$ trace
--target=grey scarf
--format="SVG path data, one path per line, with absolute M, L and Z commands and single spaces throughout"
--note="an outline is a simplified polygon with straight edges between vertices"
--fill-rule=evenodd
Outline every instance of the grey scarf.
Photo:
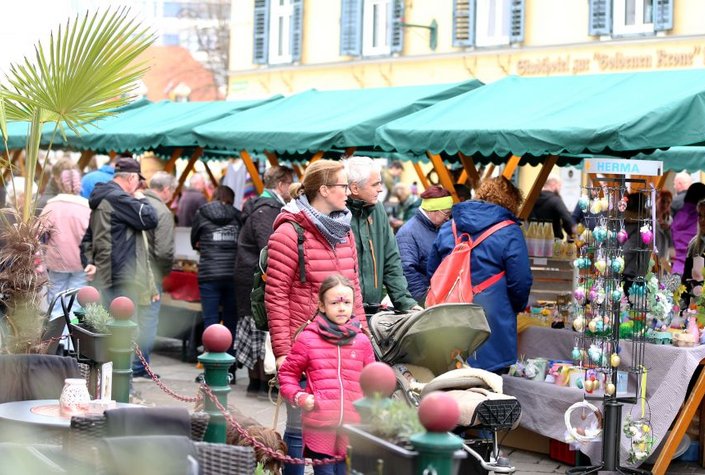
M 350 223 L 351 221 L 351 213 L 347 209 L 340 211 L 335 211 L 327 215 L 320 212 L 311 206 L 306 196 L 302 195 L 295 200 L 298 208 L 307 215 L 333 248 L 338 244 L 346 243 L 348 233 L 351 229 Z

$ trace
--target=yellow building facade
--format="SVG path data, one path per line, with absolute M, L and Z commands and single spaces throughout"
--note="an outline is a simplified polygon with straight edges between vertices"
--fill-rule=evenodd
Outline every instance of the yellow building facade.
M 322 90 L 447 83 L 476 78 L 488 84 L 509 75 L 534 76 L 607 73 L 705 67 L 705 0 L 526 0 L 239 0 L 233 2 L 232 10 L 229 97 L 235 99 L 263 98 L 276 94 L 290 94 L 313 88 Z M 429 26 L 435 24 L 436 45 L 431 45 L 432 29 L 412 25 Z M 522 186 L 531 180 L 532 172 L 521 179 Z

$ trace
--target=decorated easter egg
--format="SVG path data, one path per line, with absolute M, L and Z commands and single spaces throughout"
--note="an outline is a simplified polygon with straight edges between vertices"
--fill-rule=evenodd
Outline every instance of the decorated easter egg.
M 583 287 L 577 287 L 574 292 L 574 297 L 576 301 L 580 304 L 584 302 L 586 295 L 585 296 L 585 291 Z
M 621 229 L 617 234 L 617 240 L 620 244 L 624 244 L 628 239 L 629 237 L 627 232 L 625 229 Z
M 577 233 L 578 235 L 582 235 L 585 230 L 585 226 L 581 223 L 579 223 L 576 228 Z M 587 205 L 586 208 L 587 210 Z
M 591 393 L 593 389 L 593 381 L 588 379 L 589 380 L 585 380 L 583 384 L 586 392 Z
M 589 200 L 587 195 L 581 195 L 578 201 L 578 204 L 580 208 L 583 212 L 587 211 L 587 210 L 589 206 Z
M 618 274 L 623 272 L 625 263 L 624 262 L 624 258 L 620 256 L 615 258 L 614 258 L 610 261 L 610 265 L 613 272 Z
M 595 261 L 595 267 L 597 271 L 601 274 L 605 273 L 607 267 L 607 263 L 605 259 L 599 259 Z
M 617 367 L 619 366 L 621 362 L 621 358 L 620 357 L 617 353 L 613 353 L 610 357 L 610 362 L 611 366 L 616 368 Z
M 594 288 L 592 288 L 589 293 L 588 296 L 589 300 L 594 302 L 595 301 L 596 301 L 598 297 L 598 293 L 596 289 Z
M 598 200 L 594 200 L 590 206 L 590 212 L 593 214 L 598 214 L 602 212 L 602 206 L 600 201 Z
M 582 317 L 577 317 L 573 322 L 573 328 L 577 331 L 579 332 L 583 330 L 584 326 L 584 318 Z
M 612 383 L 608 383 L 605 389 L 605 393 L 611 396 L 612 395 L 614 395 L 616 388 L 614 384 Z
M 588 327 L 589 331 L 594 333 L 597 329 L 597 324 L 595 320 L 591 320 L 588 324 Z
M 596 303 L 600 304 L 600 305 L 604 303 L 606 295 L 606 293 L 604 289 L 600 288 L 597 292 L 597 296 L 595 300 Z
M 621 300 L 622 296 L 622 291 L 617 289 L 618 290 L 613 290 L 611 293 L 611 297 L 614 302 Z
M 576 347 L 578 346 L 574 347 L 571 353 L 571 356 L 573 360 L 579 360 L 581 357 L 581 353 L 578 347 Z
M 641 238 L 643 243 L 647 245 L 651 244 L 651 243 L 653 239 L 653 233 L 649 227 L 647 226 L 642 226 L 640 229 Z

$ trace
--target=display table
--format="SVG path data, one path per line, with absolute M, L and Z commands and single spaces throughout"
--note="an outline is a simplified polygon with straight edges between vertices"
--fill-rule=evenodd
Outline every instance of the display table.
M 705 360 L 705 345 L 692 348 L 680 348 L 669 345 L 646 344 L 644 360 L 648 367 L 647 398 L 651 411 L 651 424 L 658 443 L 662 441 L 672 423 L 678 417 L 677 423 L 654 468 L 654 473 L 664 473 L 670 461 L 670 456 L 682 437 L 705 392 L 705 371 L 698 379 L 682 412 L 681 407 L 685 399 L 689 383 L 697 368 Z M 560 441 L 565 440 L 564 412 L 574 403 L 583 400 L 584 390 L 576 389 L 504 375 L 504 392 L 516 397 L 522 405 L 522 417 L 520 425 L 525 428 Z M 540 357 L 555 359 L 570 360 L 571 352 L 576 343 L 577 333 L 569 330 L 560 330 L 542 327 L 529 327 L 519 335 L 518 354 L 527 358 Z M 595 463 L 602 459 L 601 442 L 582 444 L 581 450 Z M 632 360 L 632 344 L 628 341 L 620 341 L 622 368 L 628 367 Z M 633 409 L 634 416 L 640 416 L 640 407 L 624 404 L 623 418 Z M 621 459 L 624 464 L 630 441 L 622 436 Z M 600 408 L 602 401 L 591 401 Z M 634 385 L 630 381 L 630 390 L 633 395 Z

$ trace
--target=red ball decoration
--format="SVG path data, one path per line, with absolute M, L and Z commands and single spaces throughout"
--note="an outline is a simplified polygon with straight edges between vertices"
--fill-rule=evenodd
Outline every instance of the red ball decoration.
M 458 404 L 451 396 L 444 392 L 438 391 L 433 391 L 426 395 L 421 401 L 418 408 L 418 416 L 421 423 L 429 432 L 448 432 L 456 427 L 460 418 L 460 410 Z
M 397 382 L 394 371 L 389 365 L 381 362 L 374 362 L 365 367 L 361 372 L 360 381 L 361 388 L 366 397 L 372 397 L 378 395 L 382 397 L 389 397 L 395 391 Z
M 94 303 L 101 303 L 101 297 L 99 291 L 95 287 L 89 286 L 84 286 L 77 292 L 76 296 L 79 304 L 84 307 L 89 304 Z
M 115 319 L 120 320 L 127 320 L 133 315 L 135 310 L 135 306 L 133 302 L 130 298 L 124 296 L 120 296 L 113 299 L 109 307 L 109 312 Z
M 232 347 L 233 338 L 231 333 L 228 328 L 221 324 L 212 324 L 203 333 L 202 338 L 203 344 L 207 351 L 212 352 L 225 352 Z

